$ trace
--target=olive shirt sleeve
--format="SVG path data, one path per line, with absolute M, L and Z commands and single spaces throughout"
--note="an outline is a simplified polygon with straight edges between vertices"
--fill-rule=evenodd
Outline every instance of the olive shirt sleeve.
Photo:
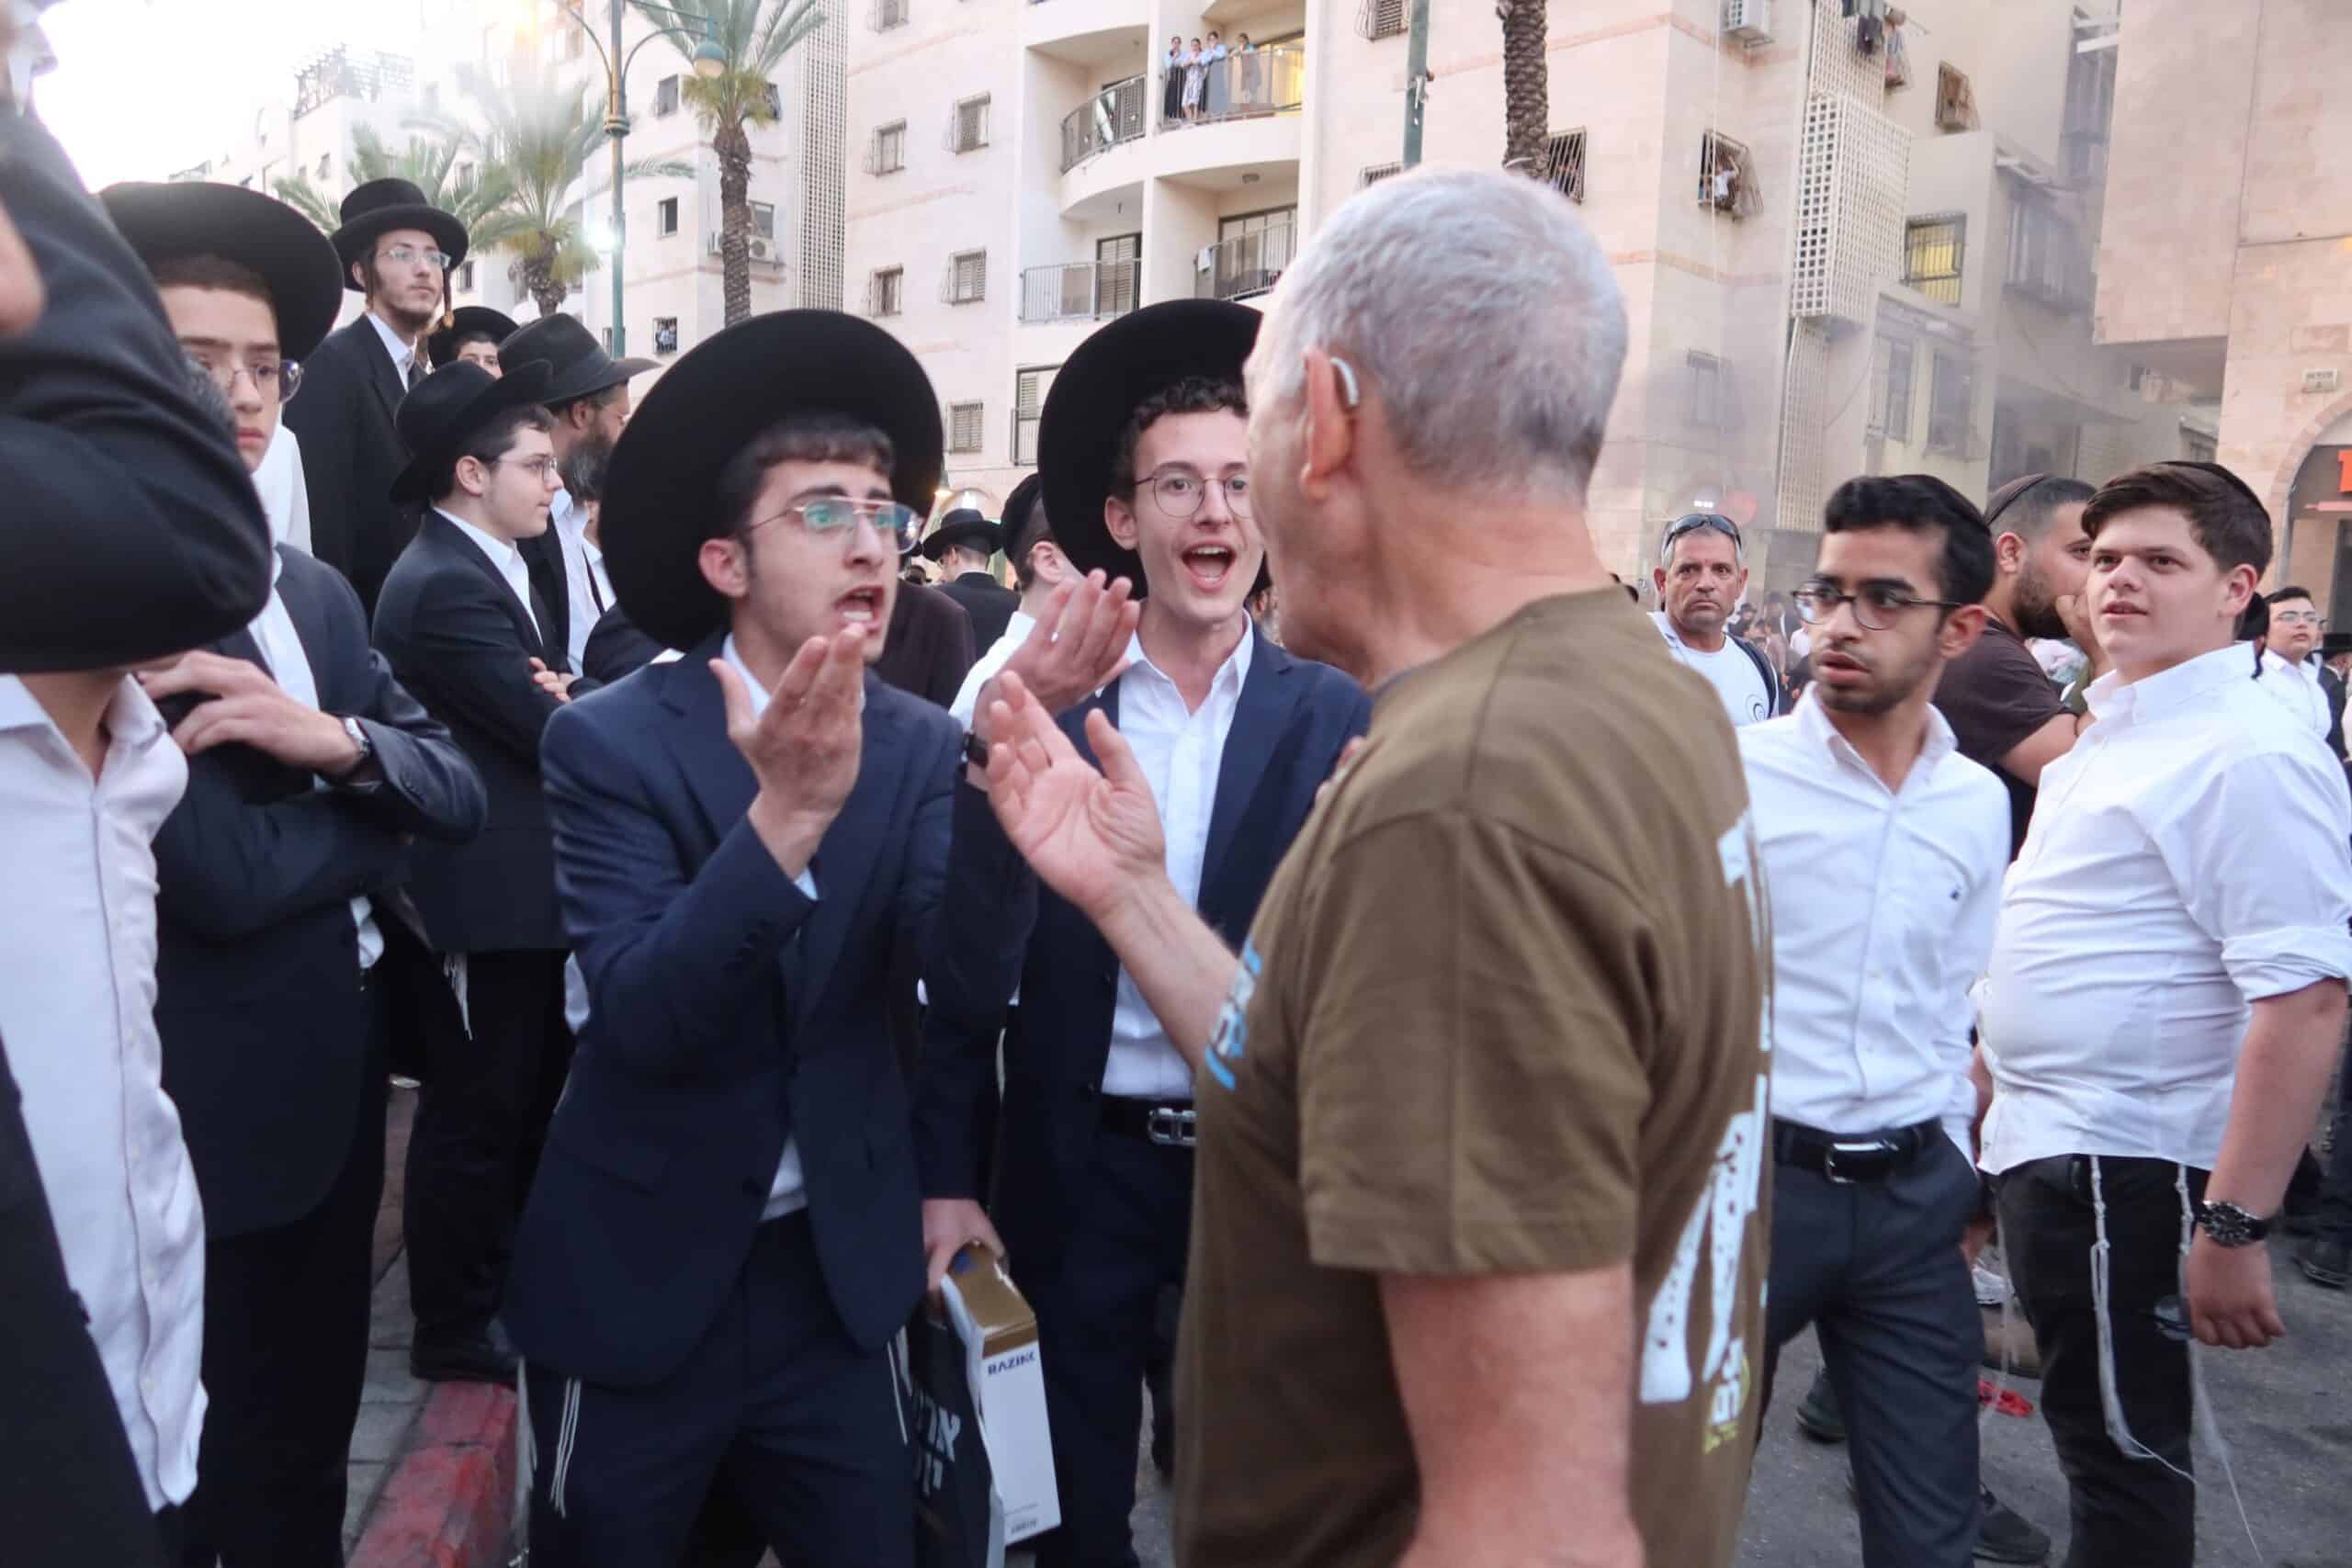
M 1648 1011 L 1642 956 L 1647 946 L 1637 901 L 1575 858 L 1491 820 L 1452 808 L 1396 820 L 1368 831 L 1333 854 L 1294 961 L 1301 1173 L 1312 1258 L 1322 1267 L 1430 1275 L 1585 1270 L 1632 1258 L 1636 1232 L 1638 1138 L 1651 1096 L 1643 1057 Z

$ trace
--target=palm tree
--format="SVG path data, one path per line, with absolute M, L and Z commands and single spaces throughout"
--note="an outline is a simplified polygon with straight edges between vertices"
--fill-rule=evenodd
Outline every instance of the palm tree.
M 464 142 L 452 134 L 412 138 L 396 154 L 372 128 L 362 126 L 354 129 L 350 172 L 354 186 L 379 177 L 401 176 L 417 185 L 430 203 L 454 214 L 467 226 L 470 250 L 484 251 L 507 241 L 521 228 L 520 220 L 505 209 L 512 197 L 512 181 L 495 165 L 458 166 Z M 306 175 L 299 174 L 274 181 L 275 193 L 331 235 L 341 224 L 338 200 L 314 187 Z
M 775 121 L 772 80 L 792 49 L 813 34 L 826 19 L 813 0 L 679 0 L 668 6 L 631 0 L 655 27 L 679 28 L 667 36 L 688 61 L 705 38 L 716 42 L 725 56 L 725 69 L 714 78 L 687 73 L 682 83 L 682 98 L 694 110 L 718 157 L 722 213 L 721 254 L 725 322 L 730 325 L 751 315 L 749 246 L 752 216 L 748 192 L 752 155 L 748 126 Z
M 1539 179 L 1544 177 L 1543 162 L 1548 137 L 1548 105 L 1546 49 L 1548 11 L 1546 0 L 1497 0 L 1497 11 L 1502 26 L 1506 129 L 1505 168 Z
M 514 254 L 509 274 L 548 315 L 558 310 L 571 288 L 600 264 L 583 231 L 579 188 L 593 156 L 604 144 L 603 117 L 588 109 L 586 83 L 567 84 L 518 60 L 503 85 L 470 63 L 457 66 L 458 85 L 474 102 L 481 129 L 440 116 L 419 119 L 439 141 L 469 151 L 503 192 L 496 215 L 504 224 L 492 245 Z M 692 174 L 685 164 L 655 161 L 628 165 L 628 173 L 650 175 Z

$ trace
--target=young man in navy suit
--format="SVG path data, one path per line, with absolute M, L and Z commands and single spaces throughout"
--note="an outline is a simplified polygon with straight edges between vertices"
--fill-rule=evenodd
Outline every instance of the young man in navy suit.
M 1048 399 L 1040 436 L 1040 470 L 1057 539 L 1078 568 L 1132 579 L 1144 604 L 1123 675 L 1060 719 L 1080 747 L 1086 709 L 1102 706 L 1136 750 L 1166 826 L 1169 873 L 1208 921 L 1238 944 L 1273 873 L 1347 743 L 1368 727 L 1369 699 L 1340 671 L 1290 656 L 1258 632 L 1244 608 L 1264 560 L 1250 481 L 1241 369 L 1257 335 L 1258 311 L 1216 301 L 1179 301 L 1143 309 L 1097 332 L 1064 365 Z M 1193 1187 L 1193 1072 L 1090 919 L 1050 891 L 1042 894 L 1022 983 L 1019 1020 L 1006 1039 L 993 1216 L 1009 1244 L 1014 1279 L 1037 1313 L 1062 1527 L 1037 1544 L 1040 1568 L 1097 1568 L 1136 1562 L 1130 1532 L 1143 1381 L 1156 1344 L 1159 1301 L 1183 1280 Z M 978 1181 L 970 1128 L 984 1127 L 998 1079 L 986 1053 L 926 1069 L 955 1080 L 982 1109 L 928 1130 L 954 1168 Z M 1010 666 L 1053 712 L 1086 695 L 1041 684 L 1023 655 Z M 926 1062 L 952 1055 L 956 1039 L 927 1040 Z
M 373 624 L 375 639 L 402 682 L 444 723 L 481 773 L 490 797 L 487 826 L 476 842 L 458 848 L 420 845 L 413 857 L 412 894 L 435 952 L 454 959 L 462 1011 L 427 1042 L 428 1072 L 412 1134 L 404 1199 L 415 1329 L 411 1369 L 424 1379 L 511 1380 L 514 1359 L 491 1332 L 516 1220 L 571 1052 L 563 1011 L 565 942 L 555 902 L 552 841 L 538 764 L 541 730 L 567 698 L 539 681 L 536 669 L 565 670 L 548 606 L 534 590 L 518 544 L 545 531 L 557 479 L 543 397 L 548 372 L 543 364 L 508 367 L 501 378 L 462 361 L 432 373 L 401 405 L 401 429 L 415 457 L 393 486 L 394 500 L 431 502 L 415 538 L 388 575 Z
M 204 1382 L 209 1397 L 196 1491 L 183 1515 L 189 1562 L 298 1567 L 334 1562 L 342 1544 L 347 1450 L 364 1385 L 371 1287 L 371 1245 L 383 1168 L 387 1046 L 380 904 L 405 879 L 410 835 L 459 841 L 478 831 L 486 807 L 480 777 L 439 725 L 401 688 L 371 647 L 356 595 L 340 575 L 300 550 L 279 546 L 270 600 L 254 623 L 142 679 L 188 756 L 187 790 L 155 838 L 159 886 L 158 1024 L 166 1089 L 179 1111 L 206 1214 Z M 341 295 L 334 250 L 308 220 L 278 200 L 237 186 L 186 182 L 116 186 L 102 194 L 110 217 L 152 272 L 180 344 L 210 373 L 234 413 L 237 449 L 250 469 L 259 466 L 305 356 L 332 325 Z
M 763 314 L 716 335 L 673 366 L 631 419 L 607 472 L 599 529 L 614 589 L 633 623 L 684 653 L 563 709 L 548 727 L 543 754 L 560 901 L 588 991 L 588 1019 L 522 1224 L 503 1320 L 526 1359 L 534 1557 L 545 1568 L 676 1563 L 711 1483 L 719 1480 L 786 1562 L 908 1567 L 913 1553 L 911 1461 L 888 1343 L 958 1246 L 996 1237 L 971 1195 L 944 1181 L 918 1140 L 888 1023 L 889 956 L 901 938 L 924 954 L 934 1031 L 981 1055 L 1014 980 L 1025 885 L 979 791 L 959 782 L 964 735 L 945 712 L 885 685 L 870 672 L 889 621 L 899 558 L 937 485 L 943 450 L 937 400 L 917 360 L 879 328 L 832 311 Z M 1117 652 L 1109 631 L 1070 637 L 1065 658 Z

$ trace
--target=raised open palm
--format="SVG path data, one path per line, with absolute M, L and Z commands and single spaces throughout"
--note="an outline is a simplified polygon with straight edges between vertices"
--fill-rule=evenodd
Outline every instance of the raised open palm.
M 988 773 L 991 804 L 1010 840 L 1046 885 L 1096 921 L 1146 880 L 1165 875 L 1164 835 L 1150 788 L 1126 743 L 1099 709 L 1087 715 L 1087 737 L 1103 763 L 1100 772 L 1086 761 L 1014 673 L 1000 676 Z

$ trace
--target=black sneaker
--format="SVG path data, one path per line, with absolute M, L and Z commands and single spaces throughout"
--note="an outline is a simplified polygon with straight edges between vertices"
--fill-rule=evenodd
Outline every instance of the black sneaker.
M 2296 1252 L 2296 1262 L 2305 1275 L 2315 1284 L 2326 1289 L 2342 1290 L 2352 1283 L 2352 1250 L 2344 1240 L 2329 1237 L 2316 1237 L 2304 1243 Z
M 2052 1538 L 1997 1500 L 1989 1488 L 1980 1485 L 1980 1520 L 1978 1540 L 1973 1554 L 1977 1561 L 1996 1563 L 2035 1565 L 2047 1562 L 2052 1547 Z
M 1832 1388 L 1825 1371 L 1818 1371 L 1796 1411 L 1795 1419 L 1799 1430 L 1817 1442 L 1834 1444 L 1845 1442 L 1848 1433 Z

